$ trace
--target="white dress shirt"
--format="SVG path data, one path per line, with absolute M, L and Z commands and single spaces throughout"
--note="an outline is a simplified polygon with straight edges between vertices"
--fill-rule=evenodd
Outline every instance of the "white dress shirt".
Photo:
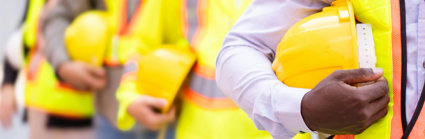
M 274 58 L 276 48 L 287 30 L 294 24 L 305 17 L 319 11 L 324 7 L 328 6 L 333 0 L 254 0 L 251 5 L 238 21 L 232 30 L 225 39 L 223 47 L 217 59 L 216 72 L 216 80 L 219 87 L 222 91 L 236 102 L 250 117 L 258 128 L 262 130 L 267 130 L 275 138 L 286 138 L 291 137 L 300 131 L 313 133 L 304 123 L 301 113 L 301 101 L 303 97 L 309 90 L 305 89 L 288 87 L 278 80 L 271 67 L 271 62 Z

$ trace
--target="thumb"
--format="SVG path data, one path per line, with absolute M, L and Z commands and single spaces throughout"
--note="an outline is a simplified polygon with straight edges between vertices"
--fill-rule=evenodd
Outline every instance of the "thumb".
M 145 96 L 145 104 L 146 104 L 154 108 L 155 108 L 159 109 L 164 107 L 168 104 L 167 100 L 161 98 L 157 98 L 150 96 Z
M 379 68 L 362 68 L 358 69 L 348 70 L 343 70 L 332 73 L 334 74 L 336 79 L 340 80 L 348 84 L 366 83 L 367 82 L 375 81 L 382 77 L 383 73 L 383 69 Z
M 105 87 L 106 83 L 106 73 L 104 69 L 103 68 L 95 67 L 94 67 L 90 65 L 86 67 L 88 72 L 88 76 L 85 78 L 89 81 L 87 83 L 89 84 L 90 88 L 90 89 L 95 90 L 101 89 Z
M 176 108 L 175 107 L 171 107 L 168 113 L 164 115 L 163 114 L 166 123 L 175 121 L 176 113 Z

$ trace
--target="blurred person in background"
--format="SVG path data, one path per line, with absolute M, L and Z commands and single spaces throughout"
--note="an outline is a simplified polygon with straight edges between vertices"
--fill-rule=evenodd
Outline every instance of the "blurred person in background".
M 250 4 L 252 0 L 188 0 L 187 5 L 189 28 L 187 37 L 198 58 L 196 62 L 190 77 L 189 85 L 184 88 L 182 109 L 178 119 L 178 123 L 176 129 L 176 137 L 187 139 L 210 138 L 272 138 L 268 132 L 258 130 L 247 115 L 229 98 L 224 95 L 217 87 L 215 80 L 215 62 L 222 43 L 226 35 L 231 29 L 236 20 L 243 14 L 245 10 Z
M 24 69 L 26 79 L 24 100 L 27 112 L 28 121 L 30 130 L 29 138 L 76 138 L 80 137 L 87 138 L 94 138 L 93 128 L 90 126 L 92 122 L 90 118 L 93 112 L 92 104 L 83 103 L 79 104 L 83 99 L 78 98 L 87 98 L 87 94 L 82 94 L 73 89 L 64 87 L 57 80 L 52 69 L 45 60 L 43 54 L 41 53 L 44 47 L 42 35 L 38 33 L 39 29 L 39 20 L 41 20 L 44 12 L 57 2 L 52 0 L 48 2 L 44 0 L 31 0 L 27 2 L 28 11 L 23 26 L 22 39 L 17 39 L 19 44 L 19 40 L 23 41 L 23 48 L 19 49 L 22 45 L 15 45 L 17 51 L 8 52 L 7 55 L 20 55 L 20 53 L 25 53 L 25 58 L 14 60 L 11 60 L 15 63 L 23 62 L 20 64 L 12 64 L 16 67 Z M 16 73 L 9 72 L 11 73 L 6 73 L 6 76 L 14 76 L 16 79 Z M 11 70 L 5 70 L 6 72 Z M 89 100 L 85 102 L 91 102 Z
M 1 89 L 0 114 L 0 119 L 2 127 L 10 127 L 12 121 L 12 117 L 16 111 L 17 107 L 15 95 L 15 83 L 18 77 L 19 71 L 25 68 L 28 61 L 30 57 L 30 51 L 32 52 L 36 51 L 37 47 L 37 40 L 38 36 L 36 31 L 37 29 L 37 23 L 40 17 L 43 8 L 45 4 L 45 0 L 26 0 L 25 3 L 24 14 L 18 29 L 12 34 L 8 41 L 5 49 L 6 55 L 4 61 L 4 76 Z M 24 120 L 27 120 L 27 115 L 24 113 Z
M 22 18 L 15 32 L 9 37 L 7 41 L 6 48 L 4 48 L 6 54 L 3 65 L 3 72 L 4 77 L 1 85 L 0 102 L 0 123 L 3 128 L 9 128 L 12 123 L 12 119 L 17 109 L 15 94 L 15 83 L 18 77 L 19 71 L 22 68 L 23 64 L 24 55 L 28 54 L 29 48 L 24 46 L 23 34 L 24 30 L 23 28 L 26 18 L 29 14 L 28 9 L 29 2 L 25 1 L 24 13 L 21 18 Z
M 176 1 L 171 0 L 166 5 L 165 0 L 149 0 L 145 1 L 133 0 L 118 1 L 114 0 L 59 0 L 47 14 L 41 25 L 42 34 L 46 39 L 44 53 L 48 61 L 52 64 L 53 70 L 60 81 L 70 88 L 74 88 L 88 94 L 93 94 L 96 108 L 96 132 L 97 138 L 155 138 L 157 135 L 155 127 L 160 124 L 172 122 L 175 116 L 175 111 L 173 110 L 168 113 L 161 114 L 154 111 L 164 106 L 165 102 L 161 99 L 145 96 L 140 96 L 136 98 L 135 106 L 132 113 L 141 117 L 141 126 L 134 127 L 132 131 L 125 132 L 118 131 L 116 125 L 116 118 L 118 106 L 117 101 L 114 97 L 120 82 L 123 71 L 123 65 L 130 54 L 136 51 L 140 51 L 140 45 L 156 45 L 162 44 L 162 40 L 172 43 L 176 41 L 176 35 L 158 40 L 154 37 L 168 35 L 163 35 L 162 31 L 173 30 L 173 25 L 166 29 L 162 28 L 163 12 L 159 10 L 167 9 L 173 6 Z M 165 10 L 171 13 L 179 13 L 177 8 L 171 8 L 176 10 Z M 153 43 L 151 44 L 138 43 L 146 40 Z M 73 104 L 83 102 L 80 100 L 76 100 Z
M 16 104 L 14 96 L 14 83 L 16 80 L 18 72 L 21 68 L 25 71 L 26 79 L 24 100 L 26 109 L 25 117 L 28 117 L 28 122 L 30 130 L 29 138 L 94 138 L 94 133 L 90 124 L 92 123 L 90 119 L 93 112 L 93 108 L 90 108 L 91 104 L 87 106 L 76 105 L 68 102 L 76 101 L 76 99 L 68 98 L 68 94 L 74 94 L 73 97 L 80 97 L 78 93 L 73 89 L 62 87 L 55 77 L 54 73 L 51 68 L 46 62 L 42 53 L 43 47 L 43 38 L 39 32 L 39 20 L 43 18 L 43 13 L 47 11 L 56 1 L 52 0 L 48 2 L 44 0 L 28 0 L 26 8 L 27 10 L 21 30 L 12 38 L 7 49 L 7 56 L 5 66 L 5 76 L 2 88 L 4 92 L 2 95 L 2 114 L 1 121 L 6 126 L 10 123 L 11 117 L 16 108 Z
M 127 48 L 123 51 L 120 51 L 121 59 L 125 65 L 124 71 L 119 88 L 116 94 L 119 104 L 117 123 L 119 129 L 125 131 L 136 128 L 141 125 L 153 131 L 160 131 L 156 134 L 149 137 L 154 138 L 175 138 L 175 126 L 174 122 L 178 105 L 178 101 L 173 101 L 176 95 L 187 74 L 190 70 L 195 60 L 195 57 L 189 46 L 184 34 L 186 30 L 184 15 L 184 4 L 185 0 L 149 0 L 144 1 L 139 14 L 131 22 L 129 28 L 119 35 L 119 48 Z
M 214 80 L 215 66 L 215 60 L 226 34 L 232 27 L 234 23 L 249 5 L 251 0 L 187 0 L 183 6 L 185 7 L 182 14 L 187 17 L 188 27 L 186 38 L 192 48 L 195 52 L 197 59 L 192 72 L 188 78 L 188 85 L 181 88 L 183 91 L 182 95 L 183 101 L 179 117 L 175 125 L 171 125 L 168 130 L 175 130 L 176 133 L 171 135 L 167 134 L 166 138 L 200 139 L 198 138 L 273 138 L 265 131 L 259 131 L 244 112 L 218 89 Z M 134 123 L 135 118 L 138 122 L 144 115 L 138 115 L 131 112 L 137 105 L 125 103 L 127 101 L 133 101 L 137 103 L 132 97 L 145 93 L 138 91 L 135 86 L 140 86 L 135 78 L 146 78 L 153 75 L 137 73 L 144 70 L 132 70 L 135 72 L 129 72 L 125 75 L 117 96 L 120 102 L 120 106 L 129 113 L 123 112 L 118 115 L 126 115 L 119 118 L 123 124 Z M 171 67 L 162 74 L 168 75 L 167 72 L 176 71 L 177 69 Z M 125 82 L 133 78 L 133 86 L 129 85 L 131 83 Z M 132 88 L 134 89 L 125 89 L 125 91 L 121 92 L 123 87 Z M 146 66 L 140 65 L 138 68 L 146 69 Z M 152 94 L 154 97 L 162 92 L 157 92 Z M 146 54 L 142 59 L 149 57 Z M 137 67 L 133 62 L 133 67 Z M 168 83 L 164 80 L 163 84 Z M 156 74 L 154 71 L 150 73 Z M 134 119 L 128 118 L 133 117 Z

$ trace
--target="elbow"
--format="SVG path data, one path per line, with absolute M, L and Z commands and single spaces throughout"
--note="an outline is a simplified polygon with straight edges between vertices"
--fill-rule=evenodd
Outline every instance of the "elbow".
M 233 50 L 239 48 L 234 44 L 235 40 L 236 39 L 232 33 L 231 31 L 226 37 L 218 54 L 216 60 L 215 80 L 218 87 L 225 95 L 231 98 L 233 90 L 233 83 L 231 79 L 231 76 L 233 76 L 232 65 L 233 67 L 232 60 L 233 62 L 237 51 Z
M 227 56 L 232 54 L 231 53 L 229 50 L 234 47 L 230 46 L 233 44 L 231 44 L 234 40 L 234 38 L 231 32 L 226 36 L 226 37 L 218 54 L 216 60 L 216 69 L 215 78 L 218 85 L 220 84 L 224 73 L 225 73 L 225 71 L 224 69 L 229 65 L 224 64 L 232 57 Z
M 224 64 L 225 62 L 223 61 L 224 59 L 222 55 L 223 55 L 227 52 L 225 51 L 227 50 L 221 49 L 217 57 L 216 62 L 215 79 L 216 83 L 218 87 L 225 95 L 230 96 L 229 91 L 225 91 L 228 89 L 226 89 L 225 80 L 224 81 L 226 75 L 224 74 L 225 70 L 224 70 L 226 65 Z

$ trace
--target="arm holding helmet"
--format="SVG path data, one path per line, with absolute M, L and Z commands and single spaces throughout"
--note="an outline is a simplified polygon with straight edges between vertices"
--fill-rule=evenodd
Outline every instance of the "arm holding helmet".
M 364 69 L 337 71 L 329 76 L 311 90 L 289 87 L 282 83 L 276 76 L 272 69 L 271 63 L 275 56 L 276 48 L 286 32 L 292 25 L 307 16 L 317 12 L 322 8 L 329 5 L 330 1 L 287 1 L 283 2 L 278 0 L 255 0 L 251 6 L 239 20 L 231 32 L 227 36 L 217 60 L 216 77 L 219 88 L 236 102 L 251 118 L 259 129 L 266 130 L 276 138 L 290 137 L 301 131 L 306 132 L 318 131 L 333 134 L 359 134 L 367 127 L 386 114 L 386 105 L 388 101 L 386 80 L 382 78 L 382 69 Z M 375 83 L 364 87 L 353 87 L 352 84 L 366 82 L 379 80 Z
M 139 40 L 139 45 L 132 46 L 132 49 L 137 49 L 127 53 L 123 61 L 126 63 L 120 85 L 116 94 L 116 97 L 119 102 L 118 118 L 117 123 L 119 129 L 124 130 L 130 130 L 136 122 L 144 126 L 150 130 L 156 131 L 165 125 L 174 121 L 176 117 L 178 100 L 171 99 L 163 96 L 165 88 L 170 88 L 171 85 L 167 86 L 162 79 L 158 80 L 157 73 L 166 74 L 170 70 L 161 66 L 168 65 L 173 65 L 173 60 L 155 55 L 156 51 L 171 52 L 168 50 L 185 50 L 189 49 L 188 43 L 183 35 L 184 28 L 181 16 L 183 14 L 181 10 L 183 3 L 179 0 L 165 0 L 161 1 L 150 1 L 146 3 L 146 9 L 143 13 L 150 13 L 160 18 L 155 18 L 145 23 L 155 23 L 160 22 L 158 26 L 152 25 L 160 29 L 157 30 L 144 31 L 143 33 L 160 34 L 156 36 L 152 34 L 150 39 L 145 39 L 137 34 L 128 39 L 135 39 Z M 157 90 L 146 87 L 158 81 L 161 81 L 162 87 L 156 86 Z M 151 69 L 163 69 L 167 70 L 148 74 Z M 143 23 L 137 27 L 145 27 Z M 153 8 L 150 6 L 157 6 L 159 7 Z M 157 79 L 152 81 L 153 77 Z M 155 31 L 161 30 L 159 33 Z M 143 49 L 146 47 L 151 49 Z M 173 79 L 171 76 L 169 79 Z M 172 93 L 167 91 L 167 93 Z
M 79 90 L 90 91 L 94 91 L 103 88 L 106 84 L 106 73 L 103 68 L 95 67 L 85 63 L 71 60 L 65 46 L 64 39 L 65 30 L 77 16 L 86 11 L 93 9 L 92 4 L 98 2 L 97 0 L 61 0 L 56 2 L 48 12 L 45 18 L 41 24 L 42 34 L 45 39 L 45 45 L 42 49 L 45 56 L 49 62 L 54 68 L 59 79 Z

